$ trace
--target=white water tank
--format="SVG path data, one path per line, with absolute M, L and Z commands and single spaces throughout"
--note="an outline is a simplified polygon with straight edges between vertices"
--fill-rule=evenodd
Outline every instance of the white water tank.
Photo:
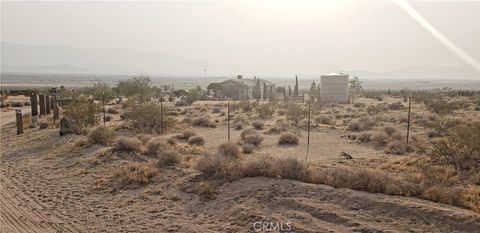
M 321 82 L 320 93 L 321 101 L 328 102 L 347 103 L 349 99 L 349 75 L 341 73 L 330 73 L 332 74 L 322 75 L 321 78 Z

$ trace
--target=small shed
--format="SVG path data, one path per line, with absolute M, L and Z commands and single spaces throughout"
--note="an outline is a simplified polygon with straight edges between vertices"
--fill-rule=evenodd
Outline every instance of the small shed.
M 330 101 L 340 103 L 347 103 L 349 99 L 349 75 L 341 73 L 330 73 L 332 74 L 322 75 L 321 77 L 320 90 L 320 94 L 321 100 L 326 102 Z

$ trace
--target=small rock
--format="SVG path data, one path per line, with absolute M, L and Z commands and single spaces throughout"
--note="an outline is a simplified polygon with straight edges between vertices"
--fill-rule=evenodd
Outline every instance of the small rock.
M 342 152 L 340 156 L 345 159 L 353 159 L 353 157 L 349 154 L 345 152 Z
M 44 129 L 48 128 L 48 124 L 46 123 L 40 123 L 40 129 Z

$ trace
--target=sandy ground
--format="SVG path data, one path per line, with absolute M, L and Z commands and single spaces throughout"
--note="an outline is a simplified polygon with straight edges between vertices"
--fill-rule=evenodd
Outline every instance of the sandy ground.
M 249 178 L 220 184 L 215 197 L 211 199 L 198 194 L 194 191 L 202 181 L 202 176 L 192 168 L 184 167 L 162 168 L 150 185 L 120 189 L 109 184 L 112 168 L 126 160 L 143 161 L 142 156 L 115 156 L 104 159 L 99 154 L 104 148 L 97 146 L 84 148 L 74 147 L 75 136 L 59 137 L 57 128 L 28 130 L 22 135 L 15 135 L 14 123 L 8 119 L 10 112 L 2 112 L 0 190 L 1 232 L 252 232 L 259 228 L 254 222 L 272 222 L 290 226 L 294 232 L 476 232 L 480 227 L 480 215 L 471 211 L 446 205 L 413 198 L 375 194 L 345 189 L 336 189 L 328 186 L 307 184 L 295 181 L 265 178 Z M 322 128 L 311 135 L 319 143 L 312 145 L 310 159 L 317 163 L 338 161 L 338 153 L 345 150 L 358 158 L 371 159 L 383 156 L 380 152 L 368 147 L 358 145 L 340 137 L 341 133 Z M 266 135 L 264 145 L 258 153 L 269 153 L 275 156 L 295 156 L 305 142 L 298 147 L 286 148 L 276 146 L 277 136 Z M 215 142 L 226 140 L 223 126 L 208 131 L 193 129 L 207 138 L 207 149 L 214 149 Z M 239 131 L 232 131 L 232 140 L 238 139 Z M 297 158 L 304 159 L 302 152 Z

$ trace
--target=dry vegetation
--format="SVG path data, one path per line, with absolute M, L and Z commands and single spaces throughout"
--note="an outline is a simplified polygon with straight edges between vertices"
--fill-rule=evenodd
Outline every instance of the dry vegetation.
M 95 144 L 113 147 L 114 153 L 142 156 L 138 163 L 129 161 L 115 167 L 112 178 L 119 187 L 146 185 L 163 169 L 173 166 L 187 168 L 194 167 L 206 176 L 201 186 L 202 194 L 214 196 L 215 188 L 210 181 L 219 179 L 232 181 L 246 177 L 266 177 L 297 180 L 303 182 L 394 195 L 412 196 L 467 208 L 480 212 L 480 123 L 477 110 L 480 106 L 480 98 L 454 98 L 441 94 L 413 93 L 410 143 L 406 144 L 406 109 L 408 105 L 401 94 L 393 97 L 380 93 L 366 93 L 364 98 L 360 98 L 353 104 L 340 104 L 326 103 L 313 105 L 311 112 L 311 134 L 328 134 L 341 140 L 347 149 L 350 143 L 380 151 L 386 158 L 372 160 L 354 158 L 355 164 L 339 160 L 335 166 L 325 163 L 320 167 L 314 163 L 304 164 L 302 160 L 304 155 L 306 121 L 308 112 L 305 104 L 239 101 L 230 103 L 230 125 L 233 142 L 227 142 L 226 138 L 217 134 L 226 132 L 227 124 L 226 107 L 225 103 L 192 105 L 192 101 L 179 100 L 162 110 L 156 102 L 144 103 L 135 98 L 130 102 L 125 102 L 122 109 L 117 105 L 108 108 L 107 112 L 112 115 L 106 127 L 102 126 L 91 128 L 88 136 L 78 141 L 78 145 Z M 81 98 L 64 107 L 64 114 L 73 120 L 77 129 L 92 127 L 98 123 L 98 105 Z M 269 151 L 279 149 L 291 150 L 292 158 L 279 157 Z M 13 102 L 9 105 L 20 105 Z

